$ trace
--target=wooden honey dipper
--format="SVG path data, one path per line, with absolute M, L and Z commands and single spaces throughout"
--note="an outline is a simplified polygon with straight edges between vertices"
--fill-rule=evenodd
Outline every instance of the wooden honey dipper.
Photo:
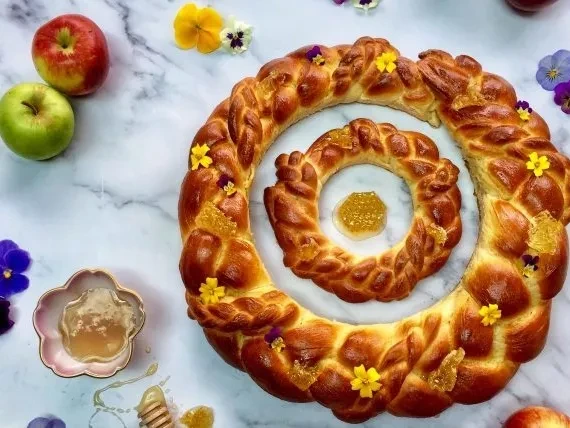
M 137 409 L 138 411 L 138 417 L 140 420 L 139 426 L 149 428 L 174 428 L 174 423 L 162 391 L 159 386 L 153 386 L 146 391 Z

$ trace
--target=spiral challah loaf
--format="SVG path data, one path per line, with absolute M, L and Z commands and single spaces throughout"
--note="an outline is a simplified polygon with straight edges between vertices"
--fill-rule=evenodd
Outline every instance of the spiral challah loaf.
M 220 104 L 194 138 L 189 169 L 182 186 L 178 212 L 184 246 L 180 264 L 190 316 L 199 322 L 212 346 L 228 363 L 248 373 L 263 389 L 282 399 L 299 402 L 316 401 L 332 410 L 336 417 L 349 422 L 362 422 L 385 410 L 396 415 L 423 417 L 436 415 L 456 402 L 470 404 L 488 400 L 505 386 L 521 364 L 537 356 L 544 346 L 549 324 L 551 300 L 561 289 L 566 273 L 569 246 L 564 226 L 570 220 L 570 161 L 553 147 L 546 123 L 526 103 L 518 103 L 513 87 L 500 77 L 483 71 L 479 63 L 466 55 L 454 58 L 442 51 L 422 52 L 418 64 L 404 57 L 384 39 L 361 38 L 353 46 L 306 47 L 265 65 L 255 78 L 246 78 L 235 86 L 230 97 Z M 460 283 L 450 295 L 426 310 L 391 324 L 350 325 L 319 318 L 277 289 L 263 265 L 251 236 L 247 195 L 258 162 L 274 139 L 295 121 L 326 107 L 351 101 L 383 105 L 405 111 L 436 126 L 441 119 L 460 146 L 474 180 L 481 218 L 478 244 Z
M 279 156 L 276 160 L 278 183 L 264 191 L 265 205 L 278 242 L 285 254 L 284 264 L 300 277 L 312 279 L 316 284 L 349 302 L 361 302 L 373 299 L 388 301 L 406 297 L 419 280 L 439 270 L 445 263 L 461 236 L 461 221 L 460 217 L 461 197 L 456 184 L 459 169 L 447 159 L 440 159 L 437 147 L 427 136 L 414 132 L 400 132 L 391 124 L 377 124 L 365 119 L 357 119 L 341 130 L 332 130 L 322 136 L 303 154 L 299 152 Z M 355 163 L 370 163 L 380 165 L 403 177 L 410 187 L 415 213 L 409 232 L 400 243 L 376 257 L 358 257 L 336 246 L 324 234 L 319 227 L 318 197 L 323 185 L 329 177 L 341 168 Z

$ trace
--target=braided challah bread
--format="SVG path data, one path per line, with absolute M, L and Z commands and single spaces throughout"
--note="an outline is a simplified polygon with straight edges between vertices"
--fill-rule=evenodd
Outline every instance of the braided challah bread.
M 440 159 L 437 147 L 426 135 L 413 132 L 400 132 L 390 124 L 377 124 L 365 119 L 357 119 L 341 130 L 332 130 L 320 137 L 304 155 L 299 152 L 279 156 L 276 161 L 278 181 L 276 185 L 266 189 L 264 195 L 265 205 L 278 242 L 285 254 L 284 264 L 300 277 L 309 278 L 326 290 L 349 302 L 361 302 L 373 299 L 388 301 L 406 297 L 419 280 L 439 270 L 445 263 L 461 236 L 461 221 L 460 217 L 461 197 L 456 185 L 459 169 L 447 159 Z M 379 165 L 403 177 L 410 187 L 415 213 L 410 230 L 402 242 L 376 257 L 358 257 L 336 246 L 324 235 L 319 226 L 318 199 L 321 190 L 327 179 L 341 168 L 355 163 L 370 163 Z
M 300 402 L 316 401 L 332 410 L 336 417 L 349 422 L 362 422 L 386 410 L 393 414 L 422 417 L 436 415 L 456 402 L 470 404 L 488 400 L 505 386 L 520 364 L 536 357 L 543 348 L 548 330 L 551 301 L 563 286 L 568 260 L 567 224 L 570 217 L 570 162 L 550 143 L 548 127 L 538 114 L 518 102 L 512 86 L 500 77 L 485 72 L 475 60 L 466 56 L 453 57 L 442 51 L 422 52 L 418 64 L 404 57 L 384 39 L 361 38 L 352 46 L 306 47 L 265 65 L 255 78 L 246 78 L 235 86 L 230 97 L 220 104 L 195 136 L 191 149 L 190 168 L 182 184 L 179 214 L 184 247 L 179 267 L 185 284 L 189 316 L 199 322 L 212 346 L 229 364 L 247 372 L 256 383 L 271 394 L 286 400 Z M 474 180 L 481 218 L 478 244 L 460 283 L 452 293 L 430 308 L 395 323 L 357 326 L 332 321 L 316 316 L 279 291 L 264 268 L 250 233 L 247 193 L 262 155 L 279 134 L 294 122 L 325 107 L 352 102 L 379 104 L 403 110 L 436 126 L 441 119 L 460 146 Z
M 503 428 L 570 428 L 570 417 L 562 413 L 550 408 L 537 406 L 532 406 L 521 409 L 510 416 L 503 426 Z

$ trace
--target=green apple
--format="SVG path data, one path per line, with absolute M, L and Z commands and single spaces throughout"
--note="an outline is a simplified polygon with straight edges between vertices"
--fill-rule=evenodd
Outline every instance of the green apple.
M 57 155 L 67 148 L 73 136 L 75 123 L 73 110 L 67 99 L 54 89 L 40 83 L 23 83 L 13 87 L 6 92 L 0 101 L 0 136 L 7 146 L 15 153 L 27 159 L 36 160 L 43 160 L 51 158 Z

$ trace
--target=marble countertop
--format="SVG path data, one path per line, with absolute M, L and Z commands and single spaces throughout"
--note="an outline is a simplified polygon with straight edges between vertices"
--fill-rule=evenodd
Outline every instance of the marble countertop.
M 171 22 L 182 1 L 144 0 L 3 0 L 0 4 L 0 93 L 22 81 L 39 81 L 29 53 L 34 32 L 44 21 L 64 13 L 83 13 L 99 24 L 109 40 L 112 64 L 108 81 L 94 97 L 71 100 L 76 114 L 76 134 L 70 149 L 53 161 L 38 163 L 21 160 L 0 146 L 0 239 L 11 238 L 33 255 L 30 289 L 12 299 L 17 324 L 9 334 L 0 337 L 0 424 L 4 428 L 23 428 L 32 418 L 49 412 L 63 418 L 70 427 L 137 427 L 135 411 L 114 414 L 95 410 L 93 392 L 113 382 L 142 375 L 153 361 L 159 363 L 158 373 L 133 384 L 103 394 L 106 405 L 130 410 L 147 387 L 166 379 L 167 396 L 181 411 L 200 404 L 215 408 L 216 428 L 276 427 L 305 428 L 333 428 L 347 426 L 318 404 L 290 404 L 266 394 L 245 375 L 225 364 L 207 343 L 199 326 L 188 318 L 178 266 L 181 247 L 177 218 L 179 188 L 186 169 L 189 145 L 197 129 L 238 80 L 255 74 L 263 63 L 304 45 L 351 43 L 363 35 L 388 38 L 404 55 L 413 58 L 428 48 L 441 48 L 453 54 L 466 53 L 478 59 L 487 70 L 504 76 L 549 123 L 554 144 L 570 156 L 569 120 L 533 78 L 540 58 L 564 47 L 570 25 L 570 0 L 564 0 L 536 16 L 517 15 L 500 0 L 385 0 L 367 16 L 347 5 L 338 8 L 331 0 L 248 1 L 210 0 L 226 17 L 233 15 L 255 26 L 252 48 L 241 57 L 218 53 L 206 56 L 174 47 Z M 395 321 L 433 304 L 454 288 L 474 248 L 478 227 L 473 187 L 459 151 L 444 129 L 434 129 L 405 114 L 374 106 L 350 105 L 328 110 L 303 121 L 285 133 L 267 153 L 257 173 L 251 196 L 253 229 L 265 263 L 280 287 L 319 315 L 354 323 Z M 442 154 L 461 168 L 463 238 L 446 267 L 433 278 L 423 281 L 409 299 L 395 303 L 346 304 L 285 269 L 262 203 L 262 190 L 275 181 L 273 162 L 278 154 L 308 147 L 318 136 L 359 116 L 393 123 L 400 128 L 423 132 L 436 141 Z M 76 271 L 86 267 L 103 267 L 113 272 L 124 285 L 138 291 L 146 302 L 147 322 L 137 341 L 132 364 L 110 380 L 58 378 L 41 363 L 31 317 L 38 298 L 47 290 L 62 284 Z M 419 420 L 382 415 L 361 426 L 420 427 L 498 427 L 510 413 L 526 405 L 550 405 L 570 414 L 570 328 L 570 279 L 553 304 L 551 325 L 546 348 L 538 358 L 522 367 L 504 391 L 488 402 L 473 406 L 455 405 L 436 418 Z M 320 202 L 322 228 L 339 244 L 366 255 L 388 247 L 403 237 L 411 219 L 411 198 L 402 180 L 379 168 L 357 165 L 341 172 L 327 183 Z M 346 240 L 332 227 L 331 212 L 338 200 L 355 190 L 375 190 L 389 207 L 388 227 L 380 237 L 359 243 Z

